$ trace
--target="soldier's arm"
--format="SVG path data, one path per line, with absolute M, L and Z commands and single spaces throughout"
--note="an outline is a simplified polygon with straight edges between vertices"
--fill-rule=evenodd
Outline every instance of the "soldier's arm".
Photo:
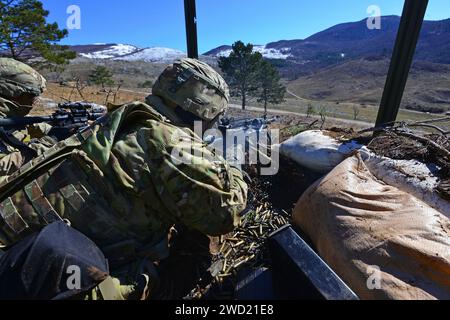
M 240 213 L 245 209 L 247 200 L 247 186 L 240 171 L 233 167 L 222 158 L 216 157 L 207 149 L 205 144 L 197 137 L 193 142 L 189 140 L 188 145 L 180 144 L 175 137 L 178 128 L 161 122 L 153 121 L 145 127 L 129 131 L 137 133 L 127 135 L 122 142 L 115 144 L 115 153 L 122 163 L 126 163 L 127 170 L 134 181 L 142 181 L 137 185 L 146 185 L 150 180 L 158 199 L 148 199 L 149 205 L 157 210 L 165 218 L 174 223 L 180 223 L 208 235 L 214 236 L 229 233 L 240 221 Z M 185 147 L 189 150 L 184 154 L 186 162 L 175 155 Z M 188 130 L 188 134 L 195 138 L 195 134 Z M 134 150 L 133 156 L 129 156 L 130 150 Z
M 24 161 L 23 155 L 18 151 L 5 150 L 1 150 L 0 153 L 1 156 L 0 161 L 0 177 L 6 177 L 14 172 L 23 165 Z M 8 100 L 4 99 L 0 97 L 0 118 L 13 117 L 24 116 L 30 112 L 31 108 L 20 106 Z
M 196 140 L 193 144 L 192 155 L 185 157 L 187 161 L 180 163 L 173 158 L 174 146 L 169 144 L 170 156 L 165 159 L 167 168 L 171 170 L 173 174 L 163 175 L 165 184 L 170 193 L 170 195 L 177 207 L 177 214 L 182 223 L 205 234 L 213 236 L 225 234 L 233 230 L 240 222 L 240 213 L 246 208 L 247 194 L 247 186 L 239 169 L 231 166 L 223 158 L 215 157 L 205 146 L 201 141 Z

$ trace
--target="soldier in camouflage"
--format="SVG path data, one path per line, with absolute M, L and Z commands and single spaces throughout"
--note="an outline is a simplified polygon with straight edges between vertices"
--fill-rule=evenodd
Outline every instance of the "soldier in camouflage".
M 28 115 L 37 101 L 39 96 L 43 93 L 46 88 L 46 81 L 37 71 L 25 64 L 16 60 L 8 58 L 0 58 L 0 117 L 22 117 Z M 3 133 L 0 143 L 0 177 L 8 175 L 15 171 L 26 162 L 27 156 L 24 151 L 17 149 L 25 136 L 22 132 L 16 132 L 11 137 L 7 137 Z M 37 131 L 41 130 L 43 126 L 37 126 Z M 34 147 L 38 147 L 37 143 Z M 37 150 L 43 150 L 38 148 Z
M 25 237 L 56 221 L 65 220 L 75 229 L 87 236 L 102 250 L 110 265 L 111 275 L 87 294 L 87 299 L 135 299 L 148 298 L 158 285 L 158 278 L 152 262 L 164 260 L 168 255 L 168 234 L 173 225 L 179 224 L 207 235 L 216 236 L 228 233 L 240 222 L 240 214 L 246 206 L 247 186 L 239 169 L 218 156 L 211 153 L 201 139 L 192 130 L 194 121 L 202 121 L 205 128 L 211 127 L 227 107 L 229 96 L 227 85 L 221 76 L 206 64 L 194 59 L 184 59 L 169 66 L 160 76 L 153 89 L 153 94 L 146 99 L 147 103 L 136 102 L 125 105 L 112 112 L 83 132 L 58 144 L 20 169 L 0 185 L 0 242 L 7 249 Z M 197 151 L 186 157 L 192 161 L 180 163 L 174 159 L 173 152 L 181 142 L 176 138 L 180 130 L 189 138 L 189 149 Z

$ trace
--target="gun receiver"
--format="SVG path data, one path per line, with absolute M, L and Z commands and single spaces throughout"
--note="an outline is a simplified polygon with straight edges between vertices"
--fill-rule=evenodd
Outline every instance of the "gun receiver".
M 0 128 L 6 131 L 17 130 L 22 130 L 30 125 L 42 123 L 46 123 L 52 126 L 52 129 L 49 134 L 60 140 L 67 138 L 78 131 L 88 126 L 90 121 L 95 121 L 105 115 L 107 111 L 106 107 L 91 103 L 77 102 L 67 103 L 59 104 L 56 112 L 49 116 L 19 117 L 0 119 Z

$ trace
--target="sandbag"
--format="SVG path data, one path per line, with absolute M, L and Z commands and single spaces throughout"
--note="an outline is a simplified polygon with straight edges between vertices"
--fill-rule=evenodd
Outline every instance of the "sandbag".
M 361 149 L 365 152 L 366 148 L 359 144 L 353 141 L 342 143 L 332 137 L 330 131 L 310 130 L 301 133 L 291 138 L 280 145 L 280 153 L 297 163 L 307 168 L 320 173 L 327 173 L 340 163 L 347 157 L 354 152 Z
M 413 196 L 386 184 L 373 176 L 362 160 L 358 153 L 342 163 L 306 191 L 297 204 L 293 214 L 294 221 L 310 238 L 319 254 L 356 293 L 361 299 L 450 299 L 450 220 L 444 215 Z
M 403 191 L 408 193 L 421 200 L 433 208 L 439 211 L 450 219 L 450 202 L 440 196 L 436 191 L 441 180 L 436 175 L 438 168 L 432 164 L 427 164 L 414 160 L 394 160 L 389 158 L 372 155 L 363 161 L 373 175 L 380 180 Z

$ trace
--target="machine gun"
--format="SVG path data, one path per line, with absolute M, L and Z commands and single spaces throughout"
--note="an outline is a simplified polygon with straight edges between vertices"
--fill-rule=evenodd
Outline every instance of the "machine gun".
M 223 138 L 226 139 L 228 132 L 239 131 L 243 133 L 246 138 L 247 147 L 249 142 L 247 138 L 255 134 L 259 145 L 261 133 L 267 135 L 267 139 L 266 143 L 270 145 L 271 143 L 271 138 L 267 131 L 269 124 L 273 123 L 278 120 L 278 117 L 268 117 L 265 115 L 260 118 L 245 118 L 237 119 L 230 117 L 225 117 L 220 120 L 218 125 L 218 129 L 222 132 Z M 254 144 L 253 147 L 257 147 Z
M 223 139 L 225 139 L 229 131 L 241 131 L 246 134 L 256 132 L 259 138 L 260 133 L 268 128 L 268 125 L 278 120 L 278 117 L 274 117 L 268 118 L 266 115 L 260 118 L 248 118 L 236 119 L 232 117 L 224 117 L 219 120 L 217 129 L 221 132 Z M 210 144 L 221 140 L 214 136 L 207 136 L 205 139 L 205 143 Z
M 268 130 L 269 124 L 270 124 L 278 120 L 278 117 L 273 117 L 269 118 L 266 115 L 260 118 L 247 118 L 235 119 L 231 117 L 225 117 L 219 120 L 217 129 L 220 131 L 221 135 L 217 136 L 211 135 L 205 137 L 204 141 L 212 148 L 222 150 L 222 155 L 227 155 L 227 149 L 233 146 L 237 142 L 233 141 L 227 141 L 227 139 L 232 139 L 239 138 L 237 143 L 243 146 L 241 150 L 245 153 L 251 153 L 257 156 L 261 159 L 264 158 L 264 163 L 270 163 L 271 161 L 267 154 L 259 151 L 264 150 L 268 150 L 268 146 L 272 146 L 272 137 Z M 253 159 L 252 161 L 257 161 L 254 155 Z M 230 161 L 234 161 L 231 159 L 226 159 Z M 265 135 L 264 139 L 261 138 Z
M 228 130 L 242 130 L 246 131 L 253 130 L 257 132 L 261 132 L 263 130 L 268 128 L 268 125 L 278 120 L 278 117 L 273 117 L 269 118 L 265 115 L 260 118 L 249 118 L 235 119 L 231 117 L 225 117 L 219 120 L 218 129 L 224 133 Z
M 46 123 L 53 126 L 48 135 L 55 138 L 59 141 L 67 138 L 79 131 L 88 126 L 90 122 L 97 120 L 106 114 L 107 108 L 98 104 L 82 102 L 70 102 L 68 103 L 63 103 L 58 105 L 58 110 L 50 116 L 18 117 L 0 119 L 0 128 L 5 132 L 25 129 L 27 126 L 35 124 Z

